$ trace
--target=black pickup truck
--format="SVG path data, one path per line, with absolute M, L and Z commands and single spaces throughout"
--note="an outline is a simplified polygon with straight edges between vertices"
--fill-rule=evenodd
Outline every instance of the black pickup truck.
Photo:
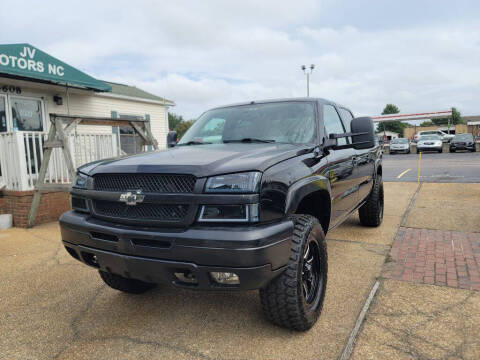
M 380 148 L 375 144 L 372 120 L 367 117 L 354 118 L 350 110 L 325 99 L 303 98 L 252 102 L 215 108 L 203 113 L 177 144 L 175 133 L 169 133 L 167 150 L 91 163 L 80 167 L 71 194 L 72 211 L 64 213 L 60 219 L 62 239 L 67 251 L 76 259 L 97 269 L 105 283 L 115 289 L 129 293 L 141 293 L 160 283 L 191 289 L 212 290 L 244 290 L 259 289 L 262 306 L 266 317 L 275 324 L 300 331 L 309 329 L 316 321 L 321 311 L 327 284 L 327 256 L 326 233 L 343 222 L 349 215 L 358 209 L 361 224 L 368 226 L 379 226 L 383 217 L 382 157 Z

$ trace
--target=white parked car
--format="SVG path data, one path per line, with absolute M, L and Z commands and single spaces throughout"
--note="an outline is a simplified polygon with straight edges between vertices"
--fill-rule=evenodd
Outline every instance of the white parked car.
M 419 131 L 414 137 L 414 141 L 417 142 L 420 137 L 426 135 L 435 135 L 440 136 L 441 140 L 444 142 L 448 142 L 456 135 L 450 134 L 448 134 L 440 130 L 430 130 L 426 131 Z
M 421 152 L 430 151 L 436 151 L 440 153 L 442 153 L 443 142 L 441 137 L 437 135 L 422 135 L 417 141 L 417 153 Z
M 388 153 L 393 154 L 401 152 L 408 154 L 410 153 L 410 143 L 408 139 L 404 138 L 398 138 L 390 141 L 390 149 Z

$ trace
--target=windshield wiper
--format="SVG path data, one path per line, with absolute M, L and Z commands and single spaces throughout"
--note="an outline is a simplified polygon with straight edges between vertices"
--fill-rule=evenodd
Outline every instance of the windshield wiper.
M 194 141 L 193 140 L 185 143 L 178 144 L 177 146 L 192 145 L 198 145 L 209 144 L 213 144 L 210 142 Z
M 248 143 L 258 142 L 263 143 L 273 143 L 276 141 L 274 140 L 263 139 L 251 138 L 244 138 L 240 139 L 229 139 L 223 140 L 223 143 L 231 143 L 235 142 Z

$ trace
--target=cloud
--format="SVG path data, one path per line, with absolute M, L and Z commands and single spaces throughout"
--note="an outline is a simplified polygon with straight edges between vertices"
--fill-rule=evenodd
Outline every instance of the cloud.
M 343 103 L 359 114 L 378 114 L 388 102 L 396 103 L 402 111 L 442 110 L 456 105 L 464 114 L 480 113 L 476 100 L 480 89 L 480 69 L 477 62 L 480 57 L 480 24 L 473 16 L 475 5 L 469 6 L 462 0 L 450 5 L 441 5 L 437 2 L 420 5 L 412 0 L 406 0 L 401 7 L 386 1 L 362 1 L 358 2 L 301 0 L 295 1 L 206 1 L 200 2 L 180 0 L 173 2 L 139 1 L 83 1 L 80 6 L 60 1 L 51 1 L 48 6 L 16 2 L 9 4 L 9 12 L 1 12 L 0 20 L 7 31 L 0 34 L 0 43 L 28 42 L 73 65 L 99 78 L 132 84 L 175 101 L 178 106 L 172 110 L 191 119 L 209 107 L 234 102 L 305 95 L 305 78 L 299 65 L 314 63 L 316 67 L 311 77 L 311 94 Z M 404 11 L 413 7 L 416 13 Z

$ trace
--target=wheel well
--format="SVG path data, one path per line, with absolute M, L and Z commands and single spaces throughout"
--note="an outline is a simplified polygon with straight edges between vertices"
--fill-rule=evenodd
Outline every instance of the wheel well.
M 295 212 L 297 214 L 307 214 L 315 217 L 321 223 L 325 236 L 328 231 L 331 213 L 331 201 L 330 197 L 328 193 L 324 191 L 318 191 L 308 195 L 302 199 L 297 208 Z

